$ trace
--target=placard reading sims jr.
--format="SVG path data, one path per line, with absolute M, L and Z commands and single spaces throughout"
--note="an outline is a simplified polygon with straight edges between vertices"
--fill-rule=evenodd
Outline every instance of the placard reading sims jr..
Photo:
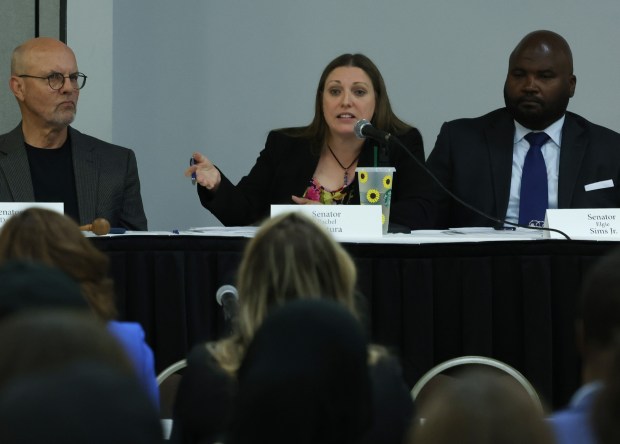
M 64 202 L 58 202 L 48 203 L 44 202 L 0 202 L 0 228 L 12 215 L 20 213 L 26 209 L 35 207 L 38 208 L 42 208 L 58 212 L 62 214 L 64 213 Z
M 341 205 L 271 205 L 271 217 L 287 212 L 302 212 L 310 216 L 325 226 L 330 233 L 338 240 L 372 238 L 379 238 L 382 236 L 381 213 L 381 206 Z
M 581 238 L 603 240 L 620 240 L 620 209 L 616 208 L 597 208 L 593 209 L 548 209 L 546 214 L 545 227 L 559 230 L 565 233 L 572 238 Z M 544 231 L 545 237 L 558 238 L 565 238 L 558 233 Z

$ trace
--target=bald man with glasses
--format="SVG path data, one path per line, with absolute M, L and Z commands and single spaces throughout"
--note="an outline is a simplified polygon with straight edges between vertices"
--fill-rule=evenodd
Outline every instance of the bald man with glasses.
M 19 105 L 22 121 L 13 131 L 0 136 L 0 202 L 63 202 L 66 214 L 82 225 L 88 224 L 98 217 L 107 218 L 111 226 L 135 230 L 147 230 L 147 221 L 143 207 L 136 158 L 132 150 L 107 143 L 77 131 L 70 126 L 75 117 L 80 90 L 85 86 L 87 76 L 78 71 L 76 58 L 72 50 L 62 42 L 52 38 L 42 37 L 28 40 L 13 50 L 9 85 Z

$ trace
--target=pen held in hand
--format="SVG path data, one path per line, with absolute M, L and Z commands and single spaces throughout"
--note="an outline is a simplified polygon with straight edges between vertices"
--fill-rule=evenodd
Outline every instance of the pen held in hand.
M 194 170 L 191 175 L 191 181 L 192 185 L 195 185 L 196 183 L 196 173 Z M 193 157 L 191 157 L 189 162 L 190 166 L 192 166 L 196 163 Z

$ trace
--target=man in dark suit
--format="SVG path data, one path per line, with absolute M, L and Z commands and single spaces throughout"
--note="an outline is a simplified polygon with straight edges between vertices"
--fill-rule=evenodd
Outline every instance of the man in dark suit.
M 69 126 L 75 118 L 79 93 L 87 78 L 79 72 L 74 52 L 63 43 L 51 38 L 36 38 L 27 41 L 14 50 L 11 62 L 10 87 L 17 100 L 22 116 L 22 122 L 9 133 L 0 136 L 0 202 L 64 202 L 65 213 L 82 225 L 89 224 L 96 218 L 105 217 L 112 226 L 136 230 L 147 230 L 147 222 L 142 203 L 136 159 L 132 150 L 107 143 L 79 132 Z
M 480 117 L 444 123 L 428 161 L 428 166 L 448 190 L 470 205 L 494 218 L 522 224 L 538 224 L 543 220 L 546 208 L 591 208 L 620 207 L 620 134 L 592 123 L 566 109 L 576 87 L 571 50 L 566 41 L 558 34 L 548 31 L 535 31 L 525 36 L 510 55 L 509 66 L 504 88 L 505 107 Z M 462 205 L 437 188 L 435 198 L 439 214 L 438 227 L 494 226 L 502 224 L 491 220 Z M 524 197 L 523 193 L 530 183 L 532 169 L 528 166 L 531 132 L 548 134 L 538 146 L 538 153 L 542 153 L 543 163 L 538 160 L 537 168 L 543 175 L 541 186 Z M 531 196 L 544 199 L 543 206 L 525 220 L 526 211 L 521 205 L 527 205 Z

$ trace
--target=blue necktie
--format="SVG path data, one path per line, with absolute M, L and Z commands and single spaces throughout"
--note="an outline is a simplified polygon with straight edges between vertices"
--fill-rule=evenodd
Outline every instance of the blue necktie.
M 546 166 L 541 149 L 544 144 L 549 140 L 549 136 L 545 132 L 531 133 L 526 134 L 525 139 L 529 142 L 530 147 L 526 155 L 522 171 L 520 197 L 519 220 L 519 224 L 525 225 L 529 225 L 531 221 L 543 221 L 548 204 L 548 187 Z

